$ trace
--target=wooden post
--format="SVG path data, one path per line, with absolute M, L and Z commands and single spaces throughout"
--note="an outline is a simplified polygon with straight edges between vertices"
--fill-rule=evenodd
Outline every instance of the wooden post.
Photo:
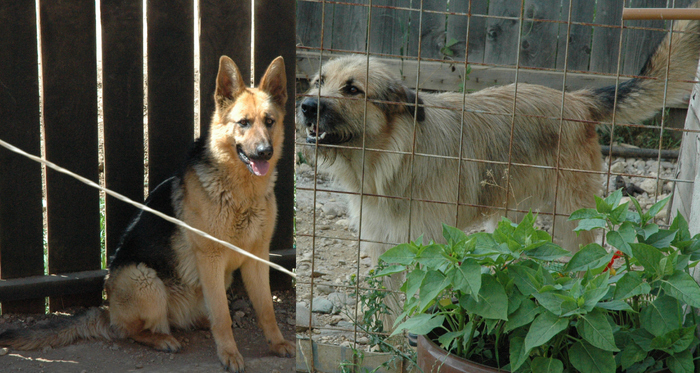
M 676 179 L 685 180 L 694 180 L 694 182 L 676 182 L 670 216 L 672 218 L 679 213 L 683 215 L 688 221 L 691 234 L 700 233 L 700 174 L 697 169 L 700 164 L 700 134 L 697 132 L 684 132 L 678 164 Z M 687 115 L 685 125 L 685 130 L 700 131 L 700 84 L 696 84 L 693 90 Z

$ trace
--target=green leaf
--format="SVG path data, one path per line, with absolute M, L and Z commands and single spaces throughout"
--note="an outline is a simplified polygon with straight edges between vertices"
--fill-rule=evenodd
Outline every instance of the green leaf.
M 632 256 L 632 250 L 631 252 L 630 242 L 634 242 L 633 240 L 629 241 L 625 240 L 625 239 L 619 231 L 609 231 L 606 236 L 607 242 L 618 250 L 629 256 Z
M 610 213 L 612 210 L 613 206 L 610 204 L 605 200 L 597 196 L 594 196 L 596 205 L 596 209 L 599 213 L 606 214 Z
M 380 277 L 392 275 L 392 274 L 404 272 L 406 270 L 406 266 L 402 265 L 391 265 L 386 267 L 379 271 L 379 272 L 375 273 L 373 277 Z
M 562 257 L 572 255 L 569 251 L 564 249 L 557 245 L 549 242 L 530 250 L 526 250 L 525 253 L 528 257 L 535 259 L 547 261 L 553 261 Z
M 592 373 L 614 373 L 616 370 L 615 360 L 612 352 L 599 349 L 584 341 L 579 341 L 572 345 L 569 350 L 569 359 L 574 368 L 581 372 Z
M 627 213 L 629 209 L 629 202 L 625 202 L 625 203 L 614 208 L 608 216 L 609 220 L 615 225 L 622 223 L 625 219 L 627 215 Z
M 527 335 L 525 338 L 525 349 L 529 351 L 531 349 L 543 345 L 549 341 L 560 332 L 566 329 L 569 323 L 569 318 L 561 318 L 550 312 L 545 311 L 535 318 L 530 327 Z
M 676 241 L 687 241 L 691 239 L 691 237 L 688 224 L 682 214 L 677 214 L 672 223 L 669 230 L 677 231 Z
M 404 265 L 408 265 L 412 264 L 418 250 L 418 249 L 410 244 L 400 244 L 388 250 L 380 256 L 380 259 L 388 263 L 394 263 Z
M 661 336 L 655 337 L 652 341 L 651 346 L 652 348 L 662 350 L 670 354 L 681 352 L 688 349 L 693 341 L 696 327 L 694 325 L 685 328 L 681 328 L 673 330 Z
M 644 294 L 648 294 L 651 289 L 650 285 L 644 281 L 639 272 L 627 272 L 617 283 L 613 298 L 616 300 L 622 300 L 627 299 L 636 295 Z
M 535 293 L 531 294 L 538 300 L 539 304 L 555 315 L 559 316 L 567 312 L 578 308 L 578 306 L 575 298 L 565 292 L 556 290 L 552 290 L 539 293 Z
M 447 256 L 444 245 L 432 244 L 422 248 L 417 254 L 415 260 L 419 263 L 423 265 L 428 269 L 436 270 L 441 269 L 448 265 L 452 262 Z
M 471 313 L 473 313 L 488 319 L 494 319 L 507 320 L 508 302 L 508 298 L 502 285 L 490 274 L 482 274 L 481 281 L 481 288 L 478 295 L 478 302 L 474 301 L 471 297 L 462 296 L 459 300 L 460 304 Z
M 531 369 L 533 373 L 563 373 L 563 364 L 561 360 L 553 358 L 535 357 L 532 362 Z
M 647 224 L 642 228 L 636 231 L 644 239 L 646 239 L 652 235 L 658 232 L 659 228 L 658 225 L 654 224 Z
M 565 271 L 570 272 L 585 271 L 591 269 L 598 269 L 607 265 L 612 258 L 613 254 L 606 251 L 603 247 L 596 243 L 592 243 L 583 247 L 581 250 L 576 253 L 565 267 Z
M 468 338 L 467 334 L 471 328 L 466 327 L 462 330 L 455 331 L 451 332 L 448 332 L 442 335 L 438 339 L 438 343 L 439 341 L 441 347 L 447 351 L 451 350 L 454 346 L 452 346 L 454 343 L 459 341 L 459 338 Z
M 607 282 L 607 277 L 606 280 L 603 284 L 598 284 L 591 282 L 587 285 L 583 294 L 582 297 L 584 301 L 583 308 L 590 312 L 596 305 L 610 290 L 610 286 Z M 600 275 L 599 278 L 603 278 Z
M 475 259 L 465 259 L 459 267 L 455 267 L 448 276 L 454 288 L 455 289 L 467 294 L 471 294 L 475 300 L 481 288 L 481 267 Z
M 452 244 L 460 242 L 467 238 L 466 234 L 461 230 L 451 226 L 443 224 L 443 236 L 447 242 Z
M 537 293 L 543 284 L 543 277 L 536 271 L 519 263 L 508 266 L 508 271 L 512 276 L 515 284 L 523 295 L 529 295 L 533 293 Z
M 510 358 L 511 372 L 515 372 L 526 360 L 529 354 L 529 350 L 525 348 L 525 343 L 523 337 L 516 336 L 510 338 L 510 342 L 509 351 Z
M 669 200 L 671 196 L 669 194 L 669 196 L 659 201 L 652 206 L 645 215 L 647 219 L 650 219 L 656 216 L 665 206 Z
M 664 257 L 663 253 L 656 248 L 652 246 L 641 243 L 634 243 L 630 245 L 632 249 L 633 257 L 645 268 L 645 272 L 656 275 L 662 272 L 660 266 L 661 259 Z
M 512 313 L 508 318 L 504 326 L 504 332 L 508 332 L 517 328 L 528 324 L 532 322 L 537 315 L 545 310 L 541 307 L 537 306 L 533 301 L 529 299 L 524 299 L 519 308 Z
M 669 248 L 675 237 L 676 231 L 667 230 L 663 229 L 665 230 L 660 230 L 653 234 L 648 237 L 644 242 L 649 245 L 653 246 L 659 249 Z
M 651 343 L 654 337 L 655 336 L 647 331 L 648 330 L 638 328 L 631 331 L 628 335 L 634 342 L 636 344 L 646 352 L 652 351 Z
M 405 283 L 401 290 L 405 292 L 407 298 L 410 298 L 414 296 L 420 288 L 421 285 L 425 277 L 426 272 L 420 269 L 416 269 L 409 272 Z
M 623 196 L 622 189 L 623 188 L 620 188 L 611 193 L 609 196 L 605 198 L 605 202 L 610 206 L 613 208 L 618 207 L 621 200 Z
M 641 309 L 640 314 L 640 320 L 643 328 L 655 336 L 660 336 L 670 331 L 680 328 L 682 325 L 682 313 L 680 303 L 673 297 L 666 295 L 662 295 L 657 298 L 651 303 Z M 641 343 L 640 346 L 644 347 Z
M 608 351 L 620 351 L 617 347 L 613 335 L 612 328 L 604 313 L 596 310 L 587 314 L 581 315 L 578 325 L 578 330 L 580 335 L 593 346 Z
M 432 314 L 422 313 L 409 319 L 398 325 L 391 335 L 392 336 L 399 334 L 402 330 L 406 329 L 410 332 L 420 335 L 424 335 L 429 333 L 434 329 L 442 326 L 445 320 L 445 316 L 441 314 Z
M 579 209 L 581 210 L 574 211 L 570 216 L 568 220 L 570 221 L 586 219 L 603 219 L 604 215 L 599 213 L 594 209 Z
M 669 278 L 661 280 L 661 288 L 669 295 L 695 308 L 700 308 L 700 287 L 696 281 L 687 273 L 685 271 L 677 270 Z
M 619 353 L 622 370 L 624 371 L 628 368 L 634 364 L 643 360 L 647 356 L 647 352 L 646 352 L 634 342 L 628 341 L 630 342 L 626 343 L 622 351 Z
M 449 286 L 450 282 L 443 274 L 437 271 L 428 271 L 426 274 L 420 287 L 420 297 L 419 295 L 420 304 L 419 308 L 421 312 L 424 312 L 432 303 L 436 301 L 436 297 L 446 288 Z
M 674 354 L 670 356 L 666 359 L 666 363 L 669 369 L 673 373 L 694 373 L 694 366 L 692 353 L 690 350 L 686 350 L 679 353 Z
M 620 300 L 613 300 L 611 301 L 601 302 L 597 303 L 596 307 L 597 307 L 608 310 L 619 311 L 625 310 L 626 311 L 634 311 L 634 310 L 627 302 Z
M 574 230 L 575 232 L 584 231 L 588 231 L 599 228 L 605 228 L 607 223 L 605 219 L 582 219 Z

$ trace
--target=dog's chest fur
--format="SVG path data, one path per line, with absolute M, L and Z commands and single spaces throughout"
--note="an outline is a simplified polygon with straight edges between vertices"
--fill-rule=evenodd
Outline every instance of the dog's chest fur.
M 219 167 L 195 167 L 185 175 L 186 190 L 185 203 L 197 204 L 193 210 L 197 212 L 197 216 L 192 217 L 196 224 L 204 226 L 206 231 L 233 244 L 246 246 L 256 239 L 263 228 L 269 223 L 268 214 L 274 207 L 274 184 L 272 178 L 264 178 L 254 179 L 243 166 L 242 172 L 231 173 Z

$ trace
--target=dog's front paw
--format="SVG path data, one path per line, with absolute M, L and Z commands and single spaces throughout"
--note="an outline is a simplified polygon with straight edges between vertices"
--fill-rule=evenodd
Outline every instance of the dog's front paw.
M 237 349 L 223 349 L 218 351 L 218 355 L 221 362 L 229 372 L 240 373 L 244 372 L 244 361 L 242 356 Z
M 284 340 L 281 342 L 277 343 L 270 346 L 271 350 L 277 355 L 283 357 L 294 357 L 295 355 L 296 348 L 294 343 Z

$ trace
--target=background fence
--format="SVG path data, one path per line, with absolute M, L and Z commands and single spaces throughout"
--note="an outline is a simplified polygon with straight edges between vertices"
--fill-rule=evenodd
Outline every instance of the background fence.
M 513 83 L 515 76 L 513 69 L 519 52 L 520 82 L 542 84 L 559 90 L 562 86 L 561 72 L 567 60 L 567 88 L 576 89 L 586 86 L 611 84 L 618 65 L 622 4 L 631 7 L 687 7 L 692 0 L 605 0 L 572 2 L 568 58 L 565 54 L 570 1 L 564 0 L 525 0 L 521 39 L 518 45 L 520 0 L 464 1 L 425 0 L 372 0 L 371 16 L 368 0 L 344 1 L 298 1 L 297 44 L 302 57 L 316 57 L 322 48 L 325 55 L 341 52 L 369 52 L 375 55 L 401 58 L 410 63 L 419 57 L 431 69 L 430 62 L 444 61 L 464 62 L 466 51 L 472 70 L 466 89 L 480 89 L 492 85 Z M 647 57 L 663 37 L 668 24 L 663 21 L 628 21 L 625 25 L 620 71 L 621 75 L 634 75 L 639 72 Z M 456 69 L 431 75 L 420 85 L 425 89 L 453 90 L 461 80 L 458 75 L 463 74 L 458 65 Z M 317 71 L 311 65 L 306 69 L 302 58 L 299 72 L 311 76 Z M 598 75 L 576 75 L 584 72 L 594 72 Z M 468 50 L 466 44 L 467 34 L 469 39 Z
M 648 57 L 668 31 L 671 23 L 662 21 L 626 21 L 622 24 L 622 7 L 641 7 L 680 8 L 688 6 L 693 0 L 493 0 L 489 1 L 457 0 L 297 0 L 297 58 L 298 100 L 302 97 L 308 80 L 319 72 L 319 64 L 336 56 L 368 53 L 380 59 L 411 88 L 433 91 L 473 91 L 514 82 L 539 84 L 559 90 L 613 85 L 637 75 Z M 373 242 L 347 226 L 347 213 L 336 208 L 336 200 L 358 191 L 343 191 L 319 174 L 313 174 L 314 167 L 301 165 L 297 177 L 297 202 L 308 200 L 307 206 L 299 206 L 297 214 L 307 220 L 297 220 L 298 264 L 297 299 L 311 311 L 304 315 L 305 332 L 298 334 L 298 344 L 304 353 L 296 355 L 298 370 L 324 372 L 364 371 L 361 366 L 372 369 L 391 358 L 371 354 L 379 349 L 373 334 L 362 332 L 369 327 L 362 318 L 369 312 L 367 298 L 372 290 L 364 280 L 371 265 L 367 253 L 360 250 L 360 242 Z M 617 174 L 638 184 L 648 181 L 653 185 L 647 196 L 651 203 L 682 185 L 692 190 L 694 175 L 678 175 L 674 157 L 662 153 L 660 144 L 651 158 L 643 160 L 611 156 L 605 159 L 605 169 L 612 185 Z M 660 139 L 662 133 L 695 136 L 698 129 L 683 129 L 687 107 L 672 109 L 645 129 Z M 332 302 L 334 314 L 326 314 L 314 305 Z M 381 367 L 380 371 L 400 372 L 403 368 L 399 365 Z M 616 131 L 641 125 L 616 123 Z M 304 139 L 298 139 L 297 148 L 308 147 Z M 364 355 L 353 354 L 360 349 Z
M 32 2 L 3 0 L 0 6 L 0 138 L 35 155 L 45 154 L 46 159 L 96 182 L 103 177 L 104 185 L 137 201 L 144 200 L 144 174 L 148 175 L 146 187 L 150 190 L 178 169 L 195 134 L 195 112 L 202 112 L 201 129 L 205 130 L 214 107 L 213 98 L 219 55 L 226 54 L 235 60 L 247 81 L 252 67 L 258 80 L 273 57 L 284 55 L 289 82 L 294 78 L 294 2 L 271 0 L 237 1 L 213 0 L 117 0 L 57 2 L 51 1 Z M 101 226 L 105 236 L 106 255 L 114 254 L 120 235 L 137 209 L 108 196 L 104 202 L 105 217 L 101 218 L 99 192 L 51 169 L 43 173 L 41 165 L 0 148 L 0 279 L 0 298 L 3 312 L 44 312 L 46 295 L 52 312 L 69 306 L 99 305 L 102 300 Z M 285 154 L 278 167 L 279 175 L 276 191 L 279 207 L 278 225 L 271 249 L 280 255 L 272 258 L 290 268 L 294 266 L 293 233 L 293 100 L 288 100 Z M 98 111 L 98 92 L 102 92 L 102 112 Z M 203 77 L 196 87 L 195 73 Z M 289 97 L 293 97 L 293 85 L 289 85 Z M 103 79 L 98 87 L 98 71 Z M 253 26 L 255 42 L 251 49 Z M 254 26 L 250 15 L 255 10 Z M 195 33 L 195 19 L 200 26 Z M 285 276 L 280 281 L 292 282 Z

